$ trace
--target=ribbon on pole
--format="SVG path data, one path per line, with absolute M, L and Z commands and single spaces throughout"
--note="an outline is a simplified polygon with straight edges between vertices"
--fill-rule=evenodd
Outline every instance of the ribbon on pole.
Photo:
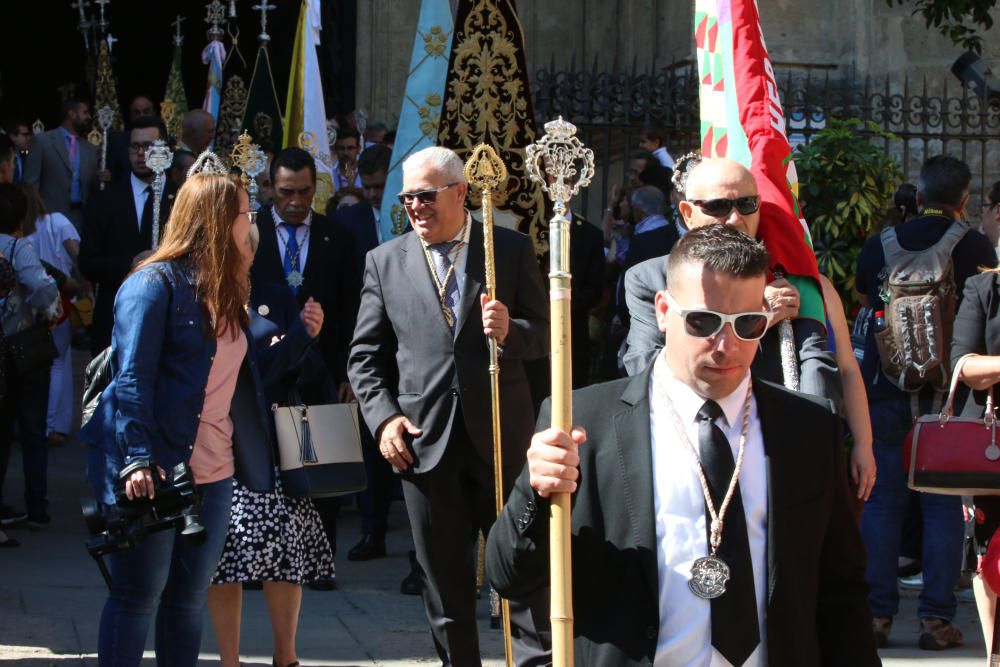
M 387 240 L 405 232 L 408 227 L 407 217 L 396 196 L 402 189 L 402 163 L 412 154 L 425 148 L 437 145 L 439 124 L 453 36 L 453 21 L 449 0 L 422 0 L 397 131 L 381 207 L 379 224 L 382 238 Z
M 773 269 L 780 269 L 801 294 L 800 316 L 826 324 L 817 263 L 808 229 L 798 203 L 798 180 L 790 146 L 786 136 L 786 124 L 773 67 L 764 41 L 757 2 L 753 0 L 696 0 L 694 27 L 700 82 L 702 154 L 706 157 L 729 157 L 748 167 L 755 176 L 761 200 L 759 236 L 769 251 Z
M 286 105 L 284 141 L 284 146 L 298 146 L 311 153 L 316 162 L 317 176 L 316 192 L 313 202 L 313 209 L 321 213 L 325 212 L 328 200 L 333 193 L 333 165 L 327 140 L 326 115 L 317 51 L 320 39 L 321 23 L 320 0 L 302 0 L 294 44 Z

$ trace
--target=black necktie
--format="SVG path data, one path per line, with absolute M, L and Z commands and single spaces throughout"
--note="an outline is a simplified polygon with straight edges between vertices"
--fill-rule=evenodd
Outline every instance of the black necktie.
M 712 645 L 731 663 L 737 667 L 743 664 L 759 643 L 760 637 L 753 571 L 745 515 L 738 484 L 724 517 L 722 539 L 717 555 L 730 567 L 730 577 L 724 594 L 711 600 Z M 725 497 L 735 468 L 735 464 L 729 441 L 715 421 L 724 413 L 716 401 L 708 400 L 699 411 L 699 456 L 709 487 L 713 503 L 718 513 Z M 710 535 L 711 517 L 708 513 L 707 522 Z
M 147 186 L 144 190 L 146 194 L 146 199 L 144 204 L 140 221 L 140 236 L 144 251 L 152 248 L 152 237 L 154 197 L 152 186 Z

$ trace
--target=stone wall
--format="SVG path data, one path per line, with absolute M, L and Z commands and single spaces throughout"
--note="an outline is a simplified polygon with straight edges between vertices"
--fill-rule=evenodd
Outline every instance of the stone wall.
M 849 76 L 893 77 L 899 80 L 907 73 L 913 81 L 921 81 L 926 76 L 934 86 L 951 77 L 947 70 L 962 51 L 935 31 L 928 31 L 919 17 L 911 17 L 909 8 L 889 7 L 881 0 L 760 0 L 763 26 L 771 56 L 779 70 L 798 70 Z M 574 55 L 578 66 L 592 67 L 596 58 L 601 70 L 658 69 L 693 57 L 693 2 L 676 0 L 520 0 L 518 7 L 526 39 L 528 67 L 532 72 L 553 62 L 560 69 L 568 66 Z M 358 3 L 357 101 L 372 117 L 394 124 L 399 111 L 419 8 L 419 0 L 366 0 Z M 1000 42 L 986 39 L 983 58 L 1000 72 Z

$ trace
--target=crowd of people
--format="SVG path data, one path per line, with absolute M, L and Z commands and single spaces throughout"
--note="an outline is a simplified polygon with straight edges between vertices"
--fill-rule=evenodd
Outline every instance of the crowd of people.
M 901 563 L 921 575 L 919 647 L 935 651 L 963 644 L 955 619 L 960 578 L 987 549 L 1000 513 L 987 499 L 914 492 L 907 487 L 902 447 L 914 417 L 941 410 L 941 384 L 907 384 L 891 370 L 890 274 L 903 258 L 938 256 L 949 269 L 940 345 L 966 387 L 955 398 L 964 416 L 983 418 L 988 389 L 1000 379 L 1000 337 L 995 334 L 1000 182 L 984 195 L 980 230 L 969 223 L 971 172 L 959 159 L 943 155 L 926 160 L 918 184 L 899 187 L 895 218 L 860 250 L 855 283 L 860 310 L 849 312 L 835 285 L 820 275 L 825 321 L 800 317 L 800 289 L 771 270 L 759 232 L 762 205 L 753 173 L 734 161 L 688 154 L 674 161 L 662 128 L 647 127 L 598 225 L 571 210 L 573 382 L 577 426 L 569 434 L 549 429 L 547 259 L 539 262 L 528 236 L 500 227 L 495 230 L 496 297 L 485 296 L 483 232 L 470 211 L 463 161 L 447 148 L 430 148 L 411 155 L 402 165 L 406 234 L 385 239 L 379 223 L 394 134 L 377 122 L 361 133 L 344 117 L 334 145 L 334 194 L 319 212 L 315 158 L 302 148 L 270 149 L 268 169 L 258 176 L 259 210 L 236 175 L 188 169 L 213 144 L 214 118 L 193 110 L 182 121 L 157 221 L 147 152 L 166 132 L 148 97 L 130 102 L 126 130 L 109 137 L 107 170 L 86 138 L 92 121 L 88 102 L 68 101 L 59 127 L 35 136 L 17 121 L 0 133 L 0 525 L 0 548 L 18 548 L 12 527 L 47 528 L 47 451 L 75 436 L 73 350 L 106 364 L 108 383 L 78 435 L 87 448 L 87 476 L 100 502 L 154 496 L 158 479 L 182 462 L 192 471 L 207 539 L 198 544 L 166 530 L 108 558 L 112 583 L 99 630 L 101 664 L 139 664 L 151 624 L 163 664 L 194 665 L 200 648 L 203 611 L 209 610 L 223 665 L 238 666 L 243 587 L 262 586 L 274 630 L 274 665 L 296 665 L 295 636 L 302 589 L 336 590 L 337 515 L 350 498 L 307 498 L 286 493 L 279 473 L 271 404 L 359 402 L 367 488 L 357 496 L 363 532 L 346 557 L 366 562 L 386 556 L 387 515 L 393 499 L 404 498 L 414 546 L 400 592 L 422 596 L 434 646 L 442 664 L 480 665 L 475 609 L 478 540 L 488 536 L 485 574 L 510 604 L 515 664 L 548 663 L 548 496 L 572 492 L 576 650 L 581 664 L 878 664 L 876 648 L 890 645 Z M 495 517 L 488 337 L 499 345 L 505 510 Z M 992 633 L 999 564 L 987 557 L 978 589 L 984 630 Z M 1 494 L 14 441 L 22 448 L 24 505 Z M 785 390 L 780 322 L 791 322 L 800 391 Z

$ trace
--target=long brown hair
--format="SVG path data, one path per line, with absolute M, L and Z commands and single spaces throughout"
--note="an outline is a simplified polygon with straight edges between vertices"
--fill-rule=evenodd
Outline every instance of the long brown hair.
M 159 246 L 150 257 L 140 264 L 138 269 L 155 262 L 165 262 L 188 259 L 193 265 L 198 294 L 206 323 L 213 322 L 213 326 L 206 325 L 206 331 L 214 331 L 214 336 L 236 335 L 238 326 L 248 326 L 246 307 L 249 297 L 249 278 L 242 264 L 241 252 L 233 239 L 233 225 L 240 208 L 239 192 L 243 189 L 239 181 L 233 176 L 202 173 L 188 178 L 178 193 Z
M 22 230 L 25 236 L 32 234 L 37 230 L 37 220 L 47 214 L 47 210 L 41 197 L 37 189 L 23 181 L 16 184 L 25 195 L 27 202 L 27 207 L 24 221 L 22 225 Z

